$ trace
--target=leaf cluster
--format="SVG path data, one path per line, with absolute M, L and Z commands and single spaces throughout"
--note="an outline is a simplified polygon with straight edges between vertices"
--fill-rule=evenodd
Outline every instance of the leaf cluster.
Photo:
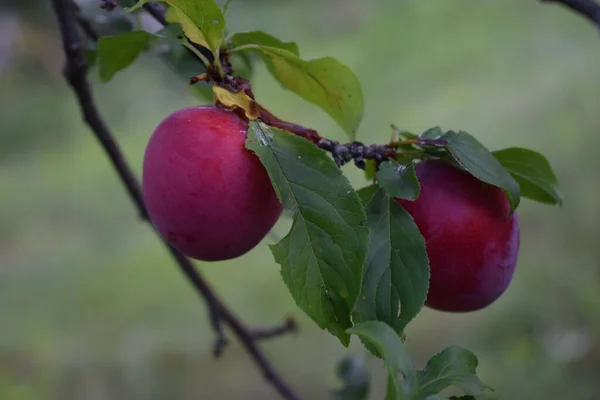
M 293 216 L 293 224 L 288 234 L 271 248 L 275 261 L 281 266 L 281 276 L 297 305 L 320 327 L 328 331 L 347 347 L 352 334 L 358 336 L 372 353 L 383 359 L 388 375 L 387 399 L 435 399 L 448 386 L 457 386 L 469 396 L 481 395 L 487 388 L 476 376 L 477 358 L 466 350 L 453 346 L 431 358 L 423 370 L 417 371 L 406 354 L 401 338 L 407 326 L 423 308 L 429 287 L 429 263 L 424 239 L 414 221 L 395 199 L 418 200 L 420 188 L 414 165 L 423 160 L 439 158 L 470 174 L 485 184 L 502 188 L 514 213 L 523 197 L 547 204 L 562 205 L 562 197 L 554 172 L 545 157 L 532 150 L 514 147 L 491 152 L 471 134 L 432 128 L 418 135 L 406 132 L 396 132 L 400 139 L 387 145 L 394 150 L 386 160 L 369 160 L 366 165 L 366 178 L 374 182 L 356 191 L 326 151 L 306 139 L 256 120 L 249 123 L 246 147 L 256 154 L 266 169 L 280 201 Z M 323 110 L 354 140 L 364 113 L 363 93 L 359 81 L 349 68 L 335 58 L 302 59 L 297 43 L 283 41 L 260 30 L 226 34 L 225 7 L 220 7 L 212 0 L 165 0 L 169 25 L 153 34 L 140 29 L 100 38 L 97 48 L 87 53 L 96 62 L 100 79 L 105 82 L 133 63 L 143 51 L 153 50 L 185 79 L 213 68 L 222 70 L 221 60 L 227 58 L 242 75 L 251 76 L 253 63 L 259 59 L 282 86 Z M 141 0 L 125 10 L 135 13 L 148 0 Z M 213 57 L 211 61 L 196 49 L 198 45 L 209 50 Z M 204 98 L 210 96 L 210 91 L 199 91 Z

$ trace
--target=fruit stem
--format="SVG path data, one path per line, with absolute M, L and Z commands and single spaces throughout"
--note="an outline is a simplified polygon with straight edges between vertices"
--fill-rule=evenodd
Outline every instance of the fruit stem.
M 247 45 L 242 45 L 229 49 L 228 51 L 232 53 L 250 49 L 258 49 L 259 47 L 258 45 L 252 44 L 245 44 Z
M 189 50 L 201 60 L 204 65 L 207 69 L 210 68 L 211 64 L 208 59 L 185 39 L 183 39 L 181 43 L 185 47 Z
M 213 64 L 216 69 L 218 76 L 221 80 L 225 77 L 225 75 L 221 62 L 220 58 L 217 53 L 217 58 L 216 56 Z

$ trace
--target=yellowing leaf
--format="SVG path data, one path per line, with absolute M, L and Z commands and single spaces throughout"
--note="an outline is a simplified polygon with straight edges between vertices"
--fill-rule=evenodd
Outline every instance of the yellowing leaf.
M 176 10 L 174 7 L 169 7 L 166 12 L 165 17 L 166 21 L 170 23 L 178 23 L 180 22 L 177 15 Z
M 240 108 L 244 110 L 247 118 L 251 120 L 256 120 L 259 115 L 258 109 L 255 102 L 252 98 L 242 91 L 235 93 L 221 87 L 215 85 L 212 89 L 218 101 L 227 107 L 232 108 Z

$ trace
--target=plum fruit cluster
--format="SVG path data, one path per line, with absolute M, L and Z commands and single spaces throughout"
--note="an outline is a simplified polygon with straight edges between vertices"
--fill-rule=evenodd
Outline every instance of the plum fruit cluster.
M 282 207 L 265 169 L 258 158 L 244 147 L 248 123 L 232 111 L 212 106 L 199 106 L 174 112 L 161 122 L 152 135 L 146 150 L 143 167 L 143 195 L 150 218 L 158 231 L 168 243 L 189 257 L 206 261 L 217 261 L 237 258 L 255 247 L 272 228 L 282 213 Z M 486 184 L 441 160 L 428 160 L 417 164 L 416 168 L 421 187 L 420 195 L 416 201 L 396 199 L 411 215 L 425 239 L 431 270 L 430 285 L 426 306 L 443 311 L 464 312 L 484 308 L 496 300 L 508 287 L 515 269 L 519 248 L 519 222 L 516 214 L 511 215 L 507 197 L 501 189 Z

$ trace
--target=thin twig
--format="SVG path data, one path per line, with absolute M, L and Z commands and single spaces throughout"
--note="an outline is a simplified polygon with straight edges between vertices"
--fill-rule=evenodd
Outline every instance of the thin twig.
M 110 159 L 129 195 L 136 206 L 141 217 L 150 222 L 138 181 L 132 172 L 106 124 L 101 117 L 92 94 L 91 88 L 86 76 L 87 66 L 77 28 L 78 18 L 75 7 L 71 0 L 52 0 L 52 4 L 57 17 L 66 59 L 64 74 L 66 79 L 76 95 L 84 120 L 93 132 Z M 211 316 L 211 322 L 217 333 L 217 344 L 222 347 L 224 335 L 221 325 L 221 321 L 229 325 L 242 344 L 251 356 L 267 380 L 274 386 L 284 399 L 296 400 L 300 397 L 291 389 L 269 362 L 258 347 L 256 342 L 259 338 L 240 321 L 217 297 L 207 282 L 195 268 L 191 261 L 175 249 L 164 242 L 180 269 L 207 303 Z
M 119 5 L 118 4 L 117 0 L 101 0 L 100 3 L 100 8 L 104 9 L 107 11 L 111 11 L 117 7 Z
M 95 30 L 92 26 L 89 20 L 83 17 L 80 12 L 77 12 L 76 15 L 77 20 L 81 28 L 85 33 L 88 37 L 90 39 L 96 42 L 98 41 L 99 37 L 98 33 Z
M 253 331 L 253 337 L 256 339 L 269 339 L 277 337 L 285 334 L 292 333 L 297 331 L 297 324 L 295 320 L 291 318 L 288 318 L 283 325 L 269 329 L 257 329 Z
M 548 3 L 555 3 L 560 4 L 568 8 L 578 14 L 586 18 L 596 26 L 600 31 L 600 4 L 599 4 L 592 0 L 540 0 L 541 2 Z
M 144 3 L 143 7 L 151 16 L 164 26 L 168 24 L 166 20 L 166 16 L 164 7 L 162 4 L 155 2 L 149 2 L 145 4 Z

